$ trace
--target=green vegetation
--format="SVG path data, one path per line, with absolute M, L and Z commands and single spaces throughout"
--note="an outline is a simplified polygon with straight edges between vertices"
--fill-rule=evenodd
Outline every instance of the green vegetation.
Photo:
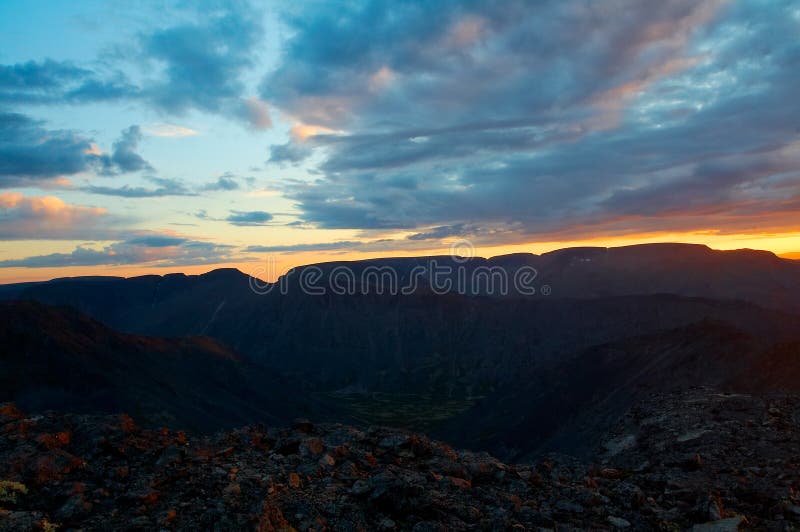
M 386 393 L 375 392 L 360 394 L 329 394 L 325 397 L 334 401 L 348 412 L 353 418 L 362 423 L 404 428 L 416 431 L 426 431 L 440 422 L 466 411 L 482 397 L 454 397 L 438 394 Z

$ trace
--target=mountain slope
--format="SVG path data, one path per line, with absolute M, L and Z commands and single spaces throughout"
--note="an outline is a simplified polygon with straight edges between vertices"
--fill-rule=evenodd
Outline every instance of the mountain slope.
M 91 412 L 129 412 L 153 424 L 163 424 L 187 429 L 212 430 L 249 422 L 286 420 L 299 413 L 303 401 L 295 398 L 289 402 L 291 391 L 263 369 L 243 362 L 240 357 L 210 338 L 189 338 L 175 339 L 144 337 L 118 333 L 68 308 L 55 308 L 31 302 L 2 302 L 0 306 L 0 401 L 14 401 L 26 408 L 37 410 L 52 408 L 68 411 Z

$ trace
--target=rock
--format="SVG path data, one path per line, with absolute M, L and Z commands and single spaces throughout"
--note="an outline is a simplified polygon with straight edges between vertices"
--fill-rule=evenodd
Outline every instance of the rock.
M 507 465 L 485 453 L 457 450 L 425 437 L 386 428 L 356 429 L 342 425 L 319 423 L 303 430 L 255 426 L 177 441 L 174 431 L 121 430 L 119 416 L 80 416 L 47 412 L 35 420 L 21 413 L 0 427 L 0 510 L 0 530 L 41 528 L 46 515 L 70 529 L 281 530 L 414 530 L 418 532 L 474 529 L 501 530 L 666 529 L 695 530 L 734 530 L 748 521 L 723 508 L 722 501 L 752 521 L 754 529 L 785 530 L 800 521 L 796 477 L 800 425 L 786 422 L 762 427 L 760 422 L 766 410 L 762 399 L 738 395 L 736 407 L 701 388 L 666 394 L 658 394 L 636 406 L 605 439 L 610 442 L 636 433 L 636 444 L 611 458 L 602 453 L 601 467 L 558 455 L 544 457 L 535 465 Z M 800 420 L 800 395 L 780 402 L 783 420 Z M 676 435 L 709 425 L 711 418 L 716 429 L 690 442 L 676 442 Z M 9 503 L 8 487 L 24 480 L 29 494 Z M 685 463 L 702 454 L 702 467 L 688 471 Z M 61 443 L 49 436 L 70 432 L 69 442 Z M 744 419 L 760 419 L 745 431 Z
M 371 485 L 367 482 L 363 480 L 357 480 L 350 489 L 351 493 L 357 496 L 361 496 L 369 493 L 372 489 Z
M 64 523 L 69 523 L 91 512 L 92 508 L 92 503 L 86 500 L 83 495 L 79 493 L 70 497 L 53 516 L 56 521 Z
M 701 498 L 697 505 L 697 509 L 696 513 L 701 516 L 701 517 L 710 521 L 718 521 L 723 519 L 725 513 L 723 507 L 721 499 L 716 495 L 708 495 Z
M 580 514 L 584 512 L 584 508 L 580 504 L 567 500 L 562 499 L 556 502 L 554 508 L 562 512 Z
M 441 524 L 433 522 L 427 521 L 421 521 L 413 525 L 412 532 L 440 532 L 444 530 L 444 528 Z
M 606 479 L 612 479 L 616 480 L 623 477 L 623 472 L 618 469 L 614 468 L 604 468 L 599 471 L 599 476 Z
M 302 418 L 298 418 L 293 421 L 292 428 L 296 431 L 308 434 L 312 433 L 314 430 L 314 426 L 308 419 Z
M 379 525 L 380 529 L 387 530 L 392 530 L 396 528 L 396 522 L 391 519 L 387 517 L 382 520 Z
M 223 489 L 223 497 L 226 501 L 230 501 L 234 500 L 241 495 L 241 486 L 237 483 L 231 483 Z
M 173 464 L 180 463 L 182 460 L 184 455 L 184 451 L 182 448 L 172 445 L 163 450 L 156 463 L 156 465 L 164 467 Z
M 744 518 L 741 516 L 729 517 L 731 518 L 722 519 L 701 524 L 697 524 L 692 527 L 692 532 L 735 532 L 739 530 L 739 525 L 744 522 Z
M 613 526 L 618 529 L 625 529 L 630 527 L 631 523 L 625 519 L 618 517 L 613 516 L 609 516 L 607 519 L 609 523 Z
M 690 441 L 695 440 L 710 432 L 709 430 L 705 429 L 696 429 L 684 433 L 680 435 L 676 438 L 676 441 L 682 443 Z
M 128 524 L 129 525 L 128 530 L 152 530 L 152 522 L 149 517 L 145 516 L 142 516 L 131 519 Z
M 320 454 L 324 451 L 325 447 L 323 442 L 320 438 L 316 437 L 311 437 L 313 438 L 308 438 L 302 441 L 300 445 L 300 451 L 306 455 L 315 456 Z
M 409 444 L 410 439 L 407 435 L 397 434 L 398 435 L 387 436 L 380 440 L 378 446 L 384 449 L 396 449 L 402 446 Z
M 264 501 L 262 505 L 258 523 L 258 530 L 266 532 L 273 531 L 291 531 L 293 529 L 289 523 L 285 518 L 282 512 L 270 499 Z
M 608 455 L 613 457 L 623 452 L 636 446 L 637 440 L 635 435 L 629 434 L 612 440 L 606 441 L 603 445 Z
M 458 488 L 463 489 L 471 489 L 473 484 L 468 480 L 456 477 L 448 477 L 450 484 Z

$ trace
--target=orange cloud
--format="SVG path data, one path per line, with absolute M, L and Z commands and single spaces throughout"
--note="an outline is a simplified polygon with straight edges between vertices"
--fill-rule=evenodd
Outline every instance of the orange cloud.
M 396 73 L 390 68 L 384 65 L 370 76 L 368 84 L 370 91 L 375 92 L 385 89 L 389 86 L 396 76 Z
M 145 133 L 153 136 L 162 137 L 180 137 L 193 136 L 198 134 L 198 132 L 192 129 L 178 125 L 161 123 L 163 124 L 155 124 L 145 128 Z
M 471 46 L 478 42 L 486 33 L 486 21 L 482 17 L 474 16 L 468 16 L 459 20 L 451 26 L 445 37 L 445 43 L 451 47 L 460 48 Z
M 100 221 L 107 216 L 107 210 L 99 207 L 72 205 L 55 196 L 28 197 L 16 192 L 0 192 L 0 208 L 4 222 L 0 231 L 0 238 L 8 240 L 27 239 L 49 239 L 94 238 L 98 230 L 103 233 L 107 233 L 107 226 Z
M 303 141 L 313 136 L 323 134 L 332 134 L 338 132 L 329 128 L 320 125 L 297 123 L 290 130 L 290 134 L 296 141 Z
M 250 97 L 244 103 L 248 121 L 253 128 L 258 129 L 267 129 L 273 126 L 267 103 L 255 97 Z

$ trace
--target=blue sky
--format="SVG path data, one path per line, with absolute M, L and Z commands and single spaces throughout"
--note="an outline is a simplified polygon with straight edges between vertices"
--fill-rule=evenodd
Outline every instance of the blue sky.
M 800 251 L 800 98 L 800 6 L 791 1 L 670 1 L 650 3 L 611 0 L 607 2 L 258 2 L 2 2 L 0 14 L 0 281 L 113 271 L 122 274 L 169 270 L 200 271 L 222 264 L 246 268 L 272 253 L 282 267 L 331 258 L 446 251 L 454 240 L 467 239 L 485 254 L 591 243 L 599 245 L 665 240 L 700 241 L 719 248 L 758 247 L 781 252 Z

